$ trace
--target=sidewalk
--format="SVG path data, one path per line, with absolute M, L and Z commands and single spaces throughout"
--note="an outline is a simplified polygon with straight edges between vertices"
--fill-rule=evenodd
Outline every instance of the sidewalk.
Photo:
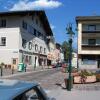
M 3 76 L 0 76 L 1 77 L 9 77 L 13 75 L 14 76 L 14 75 L 18 75 L 22 74 L 35 72 L 39 71 L 43 71 L 49 69 L 51 69 L 51 67 L 46 66 L 44 67 L 40 66 L 34 69 L 34 68 L 29 66 L 29 67 L 26 68 L 26 72 L 24 71 L 20 72 L 16 69 L 13 70 L 13 74 L 12 73 L 12 69 L 7 68 L 7 69 L 4 68 L 2 72 L 3 72 Z M 0 72 L 1 74 L 1 69 Z
M 74 89 L 70 90 L 72 91 L 67 91 L 67 89 L 63 89 L 59 87 L 58 89 L 50 91 L 48 93 L 49 96 L 55 98 L 57 100 L 99 100 L 100 98 L 100 91 L 82 91 Z

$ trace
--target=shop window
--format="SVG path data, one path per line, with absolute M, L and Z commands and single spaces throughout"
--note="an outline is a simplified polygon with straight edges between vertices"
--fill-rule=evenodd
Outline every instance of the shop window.
M 29 56 L 29 65 L 33 64 L 32 63 L 32 58 L 33 57 Z

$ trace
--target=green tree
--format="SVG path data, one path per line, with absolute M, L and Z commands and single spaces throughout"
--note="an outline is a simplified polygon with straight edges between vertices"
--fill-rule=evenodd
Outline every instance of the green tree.
M 64 54 L 64 60 L 68 62 L 69 54 L 69 43 L 66 41 L 63 42 L 61 48 L 62 46 L 62 50 Z

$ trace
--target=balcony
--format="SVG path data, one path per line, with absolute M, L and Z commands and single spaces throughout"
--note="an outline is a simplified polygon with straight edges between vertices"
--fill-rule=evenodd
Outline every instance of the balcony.
M 100 50 L 100 44 L 91 44 L 93 45 L 89 44 L 82 44 L 82 50 L 88 50 L 92 51 L 90 50 L 96 51 Z
M 89 33 L 89 34 L 96 33 L 100 33 L 100 30 L 94 30 L 92 31 L 88 30 L 84 30 L 81 32 L 85 34 L 86 32 L 86 34 Z
M 82 47 L 100 47 L 100 44 L 82 44 Z

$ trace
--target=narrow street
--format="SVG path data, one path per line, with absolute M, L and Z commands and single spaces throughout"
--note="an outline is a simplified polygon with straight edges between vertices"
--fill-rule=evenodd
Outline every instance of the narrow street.
M 35 81 L 41 84 L 42 87 L 46 89 L 56 89 L 58 87 L 57 84 L 62 84 L 64 81 L 64 76 L 67 76 L 64 74 L 62 74 L 61 69 L 59 69 L 55 68 L 57 69 L 52 69 L 48 70 L 35 72 L 31 73 L 26 73 L 21 75 L 15 76 L 13 76 L 6 79 L 14 79 L 26 81 Z

